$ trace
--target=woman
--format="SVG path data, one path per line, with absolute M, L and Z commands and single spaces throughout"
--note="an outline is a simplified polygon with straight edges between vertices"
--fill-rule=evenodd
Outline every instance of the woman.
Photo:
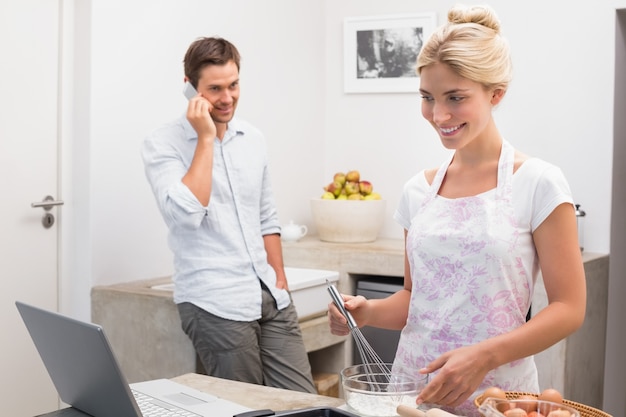
M 499 20 L 488 6 L 456 7 L 449 10 L 448 23 L 438 29 L 423 47 L 417 61 L 423 116 L 437 131 L 444 146 L 455 153 L 437 169 L 424 170 L 407 182 L 394 217 L 405 229 L 405 266 L 404 289 L 383 300 L 367 300 L 361 296 L 344 296 L 345 305 L 360 326 L 365 325 L 402 330 L 394 366 L 418 373 L 432 373 L 429 383 L 418 396 L 417 403 L 435 403 L 459 415 L 478 415 L 472 400 L 489 386 L 524 392 L 539 392 L 537 373 L 532 355 L 544 350 L 578 329 L 584 320 L 586 297 L 584 272 L 577 236 L 575 211 L 569 186 L 560 170 L 547 162 L 527 156 L 514 149 L 500 134 L 491 113 L 505 96 L 511 77 L 511 62 L 507 43 L 500 34 Z M 526 322 L 534 286 L 541 273 L 550 304 Z M 329 305 L 330 327 L 334 334 L 347 334 L 346 320 L 333 305 Z

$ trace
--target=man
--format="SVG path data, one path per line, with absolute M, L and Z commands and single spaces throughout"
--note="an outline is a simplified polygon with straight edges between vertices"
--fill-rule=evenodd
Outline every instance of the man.
M 185 82 L 189 82 L 198 92 L 190 98 L 186 115 L 158 129 L 145 140 L 142 153 L 147 177 L 169 231 L 169 245 L 174 254 L 174 300 L 178 308 L 183 329 L 190 338 L 207 373 L 218 377 L 307 392 L 316 392 L 295 309 L 290 299 L 283 263 L 279 222 L 270 183 L 265 138 L 255 127 L 234 117 L 240 93 L 239 77 L 240 57 L 235 46 L 222 38 L 200 38 L 190 45 L 184 57 Z

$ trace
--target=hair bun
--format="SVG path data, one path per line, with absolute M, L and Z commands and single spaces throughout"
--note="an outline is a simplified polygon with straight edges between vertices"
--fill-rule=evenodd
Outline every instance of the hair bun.
M 473 23 L 481 25 L 491 29 L 498 33 L 500 32 L 500 22 L 494 10 L 490 7 L 486 5 L 465 6 L 457 5 L 449 10 L 448 15 L 448 20 L 450 24 L 456 24 Z

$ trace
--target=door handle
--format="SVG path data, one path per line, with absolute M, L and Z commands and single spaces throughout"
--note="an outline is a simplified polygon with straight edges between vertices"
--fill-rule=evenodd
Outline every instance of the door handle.
M 53 196 L 48 195 L 40 202 L 35 202 L 31 203 L 31 207 L 36 208 L 42 207 L 45 211 L 49 211 L 51 210 L 53 206 L 59 206 L 64 204 L 64 201 L 60 200 L 54 200 Z

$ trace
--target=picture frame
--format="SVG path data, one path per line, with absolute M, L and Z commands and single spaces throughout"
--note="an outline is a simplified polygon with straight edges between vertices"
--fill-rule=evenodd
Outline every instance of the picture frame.
M 428 13 L 362 17 L 350 17 L 344 19 L 344 93 L 419 93 L 419 77 L 415 70 L 417 56 L 423 44 L 434 31 L 436 24 L 436 15 L 433 11 Z

